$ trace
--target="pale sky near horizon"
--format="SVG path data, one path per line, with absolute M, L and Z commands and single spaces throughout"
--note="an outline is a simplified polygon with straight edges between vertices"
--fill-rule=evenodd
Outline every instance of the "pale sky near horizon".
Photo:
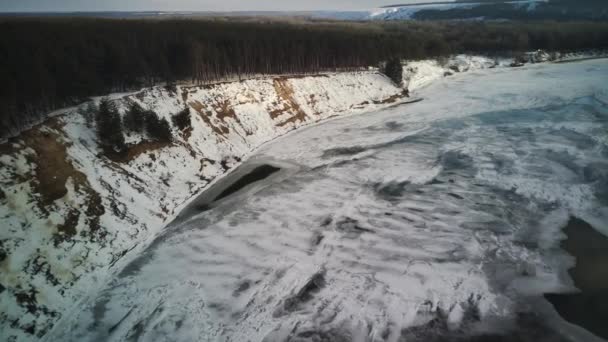
M 323 0 L 175 0 L 171 1 L 167 0 L 0 0 L 0 12 L 44 12 L 53 11 L 57 12 L 68 11 L 142 11 L 146 10 L 177 11 L 248 11 L 257 10 L 261 11 L 302 10 L 355 10 L 366 9 L 393 4 L 441 1 L 439 0 L 340 0 L 335 1 Z

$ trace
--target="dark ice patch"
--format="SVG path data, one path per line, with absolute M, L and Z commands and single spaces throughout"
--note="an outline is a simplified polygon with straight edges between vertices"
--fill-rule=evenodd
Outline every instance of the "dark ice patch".
M 251 285 L 250 281 L 246 280 L 246 281 L 241 282 L 238 286 L 233 292 L 233 297 L 237 297 L 241 295 L 241 294 L 249 289 Z
M 441 155 L 439 161 L 445 171 L 460 170 L 472 169 L 473 165 L 473 159 L 469 156 L 459 151 L 447 151 Z
M 333 221 L 333 218 L 331 216 L 327 216 L 329 217 L 324 218 L 320 225 L 322 226 L 320 227 L 326 227 L 330 225 Z
M 108 333 L 112 333 L 113 332 L 120 327 L 120 326 L 129 316 L 133 311 L 133 308 L 131 308 L 120 320 L 108 329 Z
M 592 149 L 598 144 L 591 136 L 580 133 L 573 130 L 567 129 L 562 127 L 561 129 L 551 131 L 550 135 L 562 137 L 567 140 L 574 146 L 579 149 L 587 150 Z
M 390 141 L 364 146 L 356 146 L 336 148 L 325 150 L 321 156 L 321 158 L 326 159 L 334 157 L 354 155 L 370 150 L 379 150 L 402 144 L 406 144 L 410 143 L 417 144 L 434 144 L 442 136 L 443 132 L 437 132 L 426 132 L 426 134 L 413 134 L 404 136 Z
M 275 318 L 280 317 L 292 312 L 299 310 L 303 304 L 313 299 L 314 295 L 319 292 L 325 285 L 325 271 L 321 270 L 313 275 L 304 285 L 291 296 L 283 300 L 279 306 L 274 312 L 273 315 Z
M 379 198 L 388 200 L 400 197 L 405 193 L 407 188 L 410 183 L 406 181 L 402 182 L 396 182 L 392 182 L 384 183 L 377 183 L 373 185 L 374 192 Z
M 399 130 L 404 127 L 404 124 L 393 121 L 390 121 L 385 123 L 385 127 L 390 130 L 393 131 Z
M 471 328 L 474 324 L 480 322 L 481 316 L 478 304 L 481 297 L 471 294 L 467 301 L 459 304 L 463 312 L 463 316 L 458 328 L 453 330 L 449 328 L 448 319 L 449 313 L 439 308 L 432 313 L 432 319 L 423 325 L 404 329 L 401 333 L 401 339 L 407 341 L 459 341 L 465 338 L 470 338 Z
M 584 182 L 592 182 L 601 181 L 605 182 L 608 181 L 608 163 L 600 162 L 594 162 L 589 164 L 582 167 L 582 176 Z
M 514 164 L 515 166 L 514 160 L 508 158 L 504 156 L 493 154 L 489 154 L 487 157 L 489 158 L 494 166 L 494 167 L 498 173 L 505 175 L 509 175 L 514 173 Z
M 511 142 L 518 142 L 522 141 L 535 142 L 537 141 L 537 134 L 533 128 L 527 127 L 523 127 L 508 125 L 500 126 L 495 127 L 496 131 L 504 135 L 504 138 Z
M 466 221 L 459 224 L 460 227 L 467 230 L 476 231 L 490 231 L 498 235 L 509 234 L 513 232 L 514 228 L 510 222 L 513 221 L 508 217 L 502 217 L 502 212 L 505 208 L 499 207 L 493 209 L 489 208 L 485 211 L 492 215 L 496 217 L 496 219 L 484 221 Z
M 591 225 L 580 219 L 572 217 L 564 229 L 567 239 L 561 242 L 561 247 L 576 258 L 576 266 L 568 271 L 576 287 L 582 292 L 567 294 L 546 294 L 545 298 L 551 302 L 559 313 L 565 320 L 582 327 L 604 339 L 608 339 L 608 325 L 606 325 L 606 317 L 608 317 L 608 270 L 606 266 L 608 262 L 608 238 L 594 229 Z
M 335 226 L 338 231 L 346 235 L 347 238 L 355 238 L 364 233 L 373 233 L 373 230 L 364 227 L 360 225 L 359 221 L 349 217 L 346 217 L 336 222 Z
M 312 238 L 311 241 L 313 246 L 318 246 L 324 238 L 323 234 L 322 234 L 318 232 L 314 233 Z
M 453 193 L 447 193 L 448 196 L 455 198 L 459 200 L 463 200 L 465 198 L 457 194 Z
M 5 247 L 4 248 L 4 243 L 1 239 L 0 242 L 0 262 L 4 261 L 8 256 L 8 253 Z
M 576 163 L 576 158 L 572 155 L 565 151 L 557 151 L 549 150 L 545 152 L 545 157 L 549 160 L 562 166 L 569 170 L 575 174 L 581 176 L 582 179 L 584 171 L 582 167 Z
M 587 165 L 582 168 L 582 178 L 583 182 L 593 184 L 592 188 L 595 196 L 603 205 L 608 205 L 608 163 L 600 162 L 594 162 Z
M 531 313 L 518 313 L 514 320 L 514 324 L 500 328 L 496 326 L 497 331 L 489 331 L 480 326 L 480 318 L 479 310 L 474 300 L 460 304 L 463 308 L 464 316 L 460 326 L 453 330 L 448 327 L 448 314 L 439 308 L 431 320 L 424 325 L 403 329 L 399 341 L 418 342 L 562 342 L 569 341 L 558 332 L 550 328 L 541 316 Z
M 427 184 L 432 185 L 438 185 L 445 184 L 445 182 L 441 180 L 436 177 L 434 178 Z
M 360 146 L 351 146 L 353 147 L 348 147 L 336 148 L 330 149 L 323 151 L 321 158 L 325 159 L 335 157 L 349 155 L 354 155 L 363 152 L 367 150 L 367 148 Z
M 501 111 L 482 113 L 476 116 L 482 123 L 482 124 L 495 126 L 504 125 L 510 125 L 513 123 L 537 123 L 541 121 L 553 119 L 553 115 L 546 112 L 544 108 L 542 109 L 535 109 L 515 110 Z
M 274 173 L 279 171 L 281 169 L 270 165 L 262 165 L 257 167 L 253 170 L 239 179 L 220 193 L 217 197 L 214 198 L 214 202 L 220 200 L 234 193 L 251 184 L 259 181 L 264 179 L 268 177 Z

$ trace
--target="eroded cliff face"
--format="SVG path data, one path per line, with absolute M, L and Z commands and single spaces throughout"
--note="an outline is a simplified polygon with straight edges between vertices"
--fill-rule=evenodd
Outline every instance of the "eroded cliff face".
M 382 75 L 374 72 L 361 72 L 299 77 L 279 77 L 202 86 L 155 87 L 124 96 L 112 96 L 122 114 L 133 101 L 167 119 L 187 106 L 191 108 L 192 128 L 181 132 L 173 127 L 173 142 L 167 144 L 149 141 L 145 135 L 127 135 L 128 152 L 124 158 L 111 160 L 103 155 L 96 139 L 95 128 L 84 108 L 68 110 L 0 146 L 0 335 L 2 340 L 35 339 L 44 335 L 61 315 L 98 284 L 110 268 L 131 250 L 149 240 L 190 199 L 214 179 L 228 171 L 255 148 L 298 127 L 333 117 L 377 109 L 405 100 L 407 94 Z

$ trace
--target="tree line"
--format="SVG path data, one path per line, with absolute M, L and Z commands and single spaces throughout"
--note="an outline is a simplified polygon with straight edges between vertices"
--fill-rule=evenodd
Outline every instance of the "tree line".
M 261 74 L 295 74 L 345 70 L 356 70 L 378 65 L 390 59 L 416 59 L 450 55 L 456 53 L 473 53 L 494 54 L 535 49 L 570 50 L 608 47 L 608 23 L 550 23 L 412 22 L 368 23 L 344 22 L 214 19 L 151 20 L 75 18 L 6 18 L 0 20 L 0 138 L 18 133 L 20 129 L 40 120 L 50 111 L 85 101 L 90 96 L 135 89 L 161 83 L 171 84 L 181 81 L 207 83 L 231 77 L 244 78 Z

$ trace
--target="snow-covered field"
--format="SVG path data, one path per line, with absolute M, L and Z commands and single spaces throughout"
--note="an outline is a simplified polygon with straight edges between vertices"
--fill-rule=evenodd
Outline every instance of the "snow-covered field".
M 469 341 L 470 335 L 483 334 L 488 341 L 513 328 L 516 332 L 500 340 L 551 341 L 598 341 L 594 336 L 562 321 L 541 294 L 574 290 L 564 270 L 574 261 L 557 247 L 562 235 L 559 231 L 571 215 L 581 217 L 599 229 L 608 227 L 607 186 L 608 182 L 608 92 L 604 76 L 608 74 L 607 59 L 567 64 L 545 64 L 513 69 L 477 70 L 458 77 L 440 78 L 416 93 L 429 100 L 328 122 L 292 133 L 260 148 L 243 166 L 269 163 L 283 169 L 276 175 L 225 198 L 212 207 L 192 212 L 179 223 L 166 228 L 146 249 L 132 256 L 124 268 L 117 268 L 99 292 L 94 292 L 61 320 L 47 340 L 95 341 L 100 340 L 215 341 Z
M 151 241 L 191 198 L 262 145 L 297 128 L 337 116 L 351 115 L 394 105 L 406 100 L 401 90 L 382 75 L 372 72 L 363 72 L 287 78 L 278 77 L 204 86 L 180 86 L 173 90 L 157 87 L 126 95 L 115 95 L 111 97 L 122 111 L 130 102 L 136 102 L 168 119 L 187 105 L 191 108 L 193 126 L 190 132 L 174 132 L 175 141 L 169 145 L 146 143 L 140 135 L 126 137 L 133 146 L 127 160 L 112 161 L 100 155 L 93 129 L 80 109 L 65 110 L 43 124 L 0 147 L 0 227 L 0 336 L 2 340 L 39 338 L 81 299 L 104 284 L 109 269 L 121 269 L 128 255 L 135 255 Z M 422 88 L 432 83 L 457 82 L 459 72 L 480 70 L 496 65 L 495 61 L 480 57 L 458 56 L 440 64 L 434 61 L 410 62 L 404 68 L 405 83 L 414 97 L 420 90 L 430 100 L 443 102 L 446 94 L 438 97 Z M 312 140 L 300 142 L 303 154 L 316 142 Z
M 343 20 L 408 20 L 413 19 L 416 13 L 425 10 L 436 10 L 441 11 L 455 9 L 471 9 L 484 4 L 483 2 L 473 2 L 449 3 L 427 3 L 416 5 L 408 5 L 376 8 L 368 10 L 358 11 L 328 11 L 315 13 L 312 17 L 329 18 Z M 505 4 L 510 4 L 515 8 L 521 8 L 531 12 L 536 8 L 539 3 L 545 2 L 548 0 L 525 0 L 523 1 L 506 1 Z

